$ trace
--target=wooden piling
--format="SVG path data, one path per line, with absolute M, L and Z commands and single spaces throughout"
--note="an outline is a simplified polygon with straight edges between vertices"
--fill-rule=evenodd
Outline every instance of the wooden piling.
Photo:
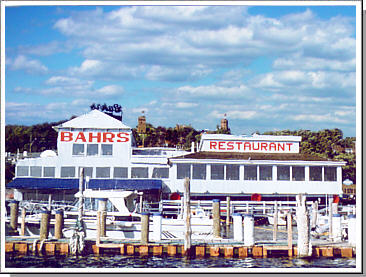
M 292 216 L 290 212 L 287 215 L 287 232 L 288 248 L 288 252 L 289 256 L 291 256 L 293 255 L 292 246 L 293 248 L 292 237 Z
M 249 214 L 245 214 L 244 217 L 244 245 L 247 246 L 252 246 L 255 244 L 254 233 L 254 219 L 253 215 Z
M 204 257 L 205 255 L 205 246 L 196 246 L 195 249 L 196 257 Z
M 177 253 L 177 246 L 175 245 L 168 245 L 167 248 L 167 254 L 170 256 L 175 256 Z
M 26 210 L 23 206 L 21 214 L 21 231 L 20 235 L 23 236 L 25 235 L 25 227 L 26 223 L 25 220 L 26 214 Z
M 56 239 L 61 239 L 63 235 L 62 236 L 62 231 L 64 223 L 64 219 L 63 210 L 56 210 L 55 215 L 55 234 L 54 234 Z
M 316 201 L 312 203 L 312 214 L 311 227 L 312 229 L 316 227 L 317 223 L 318 211 L 318 201 Z
M 329 224 L 329 238 L 332 239 L 333 235 L 333 221 L 332 223 L 333 216 L 333 212 L 332 205 L 333 197 L 330 197 L 329 200 L 328 212 L 329 216 L 328 222 Z
M 106 237 L 106 222 L 107 212 L 106 214 L 107 206 L 106 208 L 107 203 L 107 199 L 105 198 L 99 198 L 98 201 L 98 211 L 100 211 L 100 236 L 102 237 Z
M 210 246 L 210 256 L 212 257 L 216 257 L 220 256 L 220 247 L 216 246 L 212 246 L 211 248 Z
M 246 247 L 239 247 L 238 250 L 238 257 L 240 258 L 244 258 L 248 257 L 248 248 Z
M 40 230 L 40 239 L 41 241 L 48 238 L 49 232 L 50 215 L 50 211 L 46 210 L 48 211 L 42 211 L 41 223 Z
M 231 206 L 231 200 L 230 196 L 227 196 L 226 199 L 226 225 L 228 226 L 230 225 L 230 221 L 231 213 L 230 214 Z
M 149 240 L 149 213 L 142 213 L 141 216 L 141 243 L 143 244 L 147 244 Z
M 18 216 L 19 202 L 15 200 L 12 200 L 10 204 L 10 224 L 11 230 L 13 233 L 17 233 L 18 221 Z
M 275 201 L 274 208 L 274 216 L 273 214 L 274 218 L 273 231 L 273 241 L 277 241 L 277 233 L 278 225 L 277 227 L 278 223 L 278 205 L 277 201 Z
M 139 252 L 140 256 L 147 256 L 149 253 L 149 246 L 147 245 L 141 245 L 139 248 Z
M 218 199 L 213 199 L 212 203 L 213 207 L 213 237 L 215 238 L 219 238 L 221 237 L 220 220 L 220 200 Z
M 298 249 L 298 256 L 303 257 L 310 256 L 311 254 L 310 243 L 310 230 L 309 226 L 310 222 L 309 215 L 306 205 L 306 196 L 302 194 L 300 194 L 296 196 L 297 205 L 296 210 L 297 229 L 298 235 L 298 241 L 297 245 Z
M 192 233 L 191 224 L 191 219 L 190 198 L 190 182 L 189 178 L 185 178 L 184 185 L 184 194 L 185 206 L 184 204 L 185 212 L 185 230 L 184 247 L 184 251 L 183 251 L 186 256 L 191 256 L 191 250 L 192 244 L 191 237 Z
M 153 246 L 153 255 L 156 256 L 161 256 L 163 253 L 163 246 L 161 245 L 155 245 L 157 246 Z
M 80 172 L 79 185 L 79 198 L 78 215 L 78 221 L 80 222 L 82 221 L 84 205 L 84 199 L 83 195 L 84 185 L 84 168 L 81 168 Z
M 100 243 L 101 231 L 101 211 L 97 211 L 97 218 L 96 223 L 97 233 L 96 242 L 97 248 Z

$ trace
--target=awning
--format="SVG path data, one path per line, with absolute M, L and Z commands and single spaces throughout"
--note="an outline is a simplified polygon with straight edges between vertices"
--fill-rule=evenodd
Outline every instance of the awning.
M 93 189 L 114 189 L 137 190 L 154 190 L 152 189 L 161 190 L 162 188 L 162 180 L 154 179 L 91 179 L 88 184 L 88 188 Z M 53 178 L 16 178 L 5 186 L 8 188 L 23 189 L 79 189 L 79 179 Z

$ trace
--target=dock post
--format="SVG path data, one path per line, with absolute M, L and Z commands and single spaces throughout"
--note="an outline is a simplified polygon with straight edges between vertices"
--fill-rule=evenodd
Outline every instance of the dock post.
M 331 196 L 329 199 L 328 212 L 329 218 L 328 223 L 329 221 L 329 239 L 332 239 L 333 235 L 333 222 L 332 224 L 333 216 L 333 212 L 332 203 L 333 199 Z
M 312 203 L 312 212 L 311 223 L 311 227 L 312 231 L 316 226 L 317 224 L 318 210 L 318 201 L 316 201 Z
M 230 217 L 231 217 L 230 213 L 231 205 L 230 196 L 227 196 L 226 199 L 226 225 L 229 226 L 230 224 Z
M 47 210 L 43 210 L 45 211 L 42 211 L 41 223 L 40 230 L 40 241 L 41 241 L 48 238 L 49 232 L 49 228 L 50 216 L 51 212 Z
M 221 237 L 220 220 L 220 200 L 218 199 L 213 199 L 213 234 L 214 238 L 219 238 Z
M 100 213 L 100 235 L 101 237 L 105 237 L 106 235 L 106 217 L 107 203 L 107 199 L 105 198 L 99 198 L 98 201 L 98 211 L 102 212 Z
M 102 213 L 101 211 L 97 211 L 97 215 L 96 224 L 97 232 L 96 243 L 97 249 L 100 244 L 101 230 L 101 213 Z
M 310 236 L 310 227 L 309 229 L 310 221 L 309 214 L 306 205 L 306 196 L 302 194 L 300 194 L 296 196 L 297 205 L 296 210 L 297 229 L 298 235 L 298 244 L 297 242 L 298 250 L 298 256 L 304 257 L 309 256 L 311 255 Z
M 10 211 L 10 217 L 11 215 L 10 221 L 10 225 L 12 233 L 17 234 L 18 234 L 17 228 L 18 226 L 18 220 L 19 206 L 19 202 L 16 200 L 12 200 L 10 203 L 11 208 Z
M 63 210 L 59 209 L 60 210 L 56 210 L 55 215 L 55 234 L 54 234 L 56 239 L 61 239 L 62 237 L 62 231 L 64 223 L 64 219 Z
M 23 236 L 25 235 L 25 224 L 26 210 L 23 206 L 22 210 L 21 215 L 22 222 L 21 220 L 21 231 L 20 235 Z
M 273 233 L 273 241 L 277 241 L 277 233 L 278 225 L 277 227 L 278 223 L 278 206 L 277 199 L 274 204 L 274 216 Z
M 288 253 L 291 258 L 293 253 L 292 249 L 293 245 L 292 240 L 292 215 L 290 211 L 287 215 L 287 232 L 288 248 Z
M 141 213 L 142 217 L 141 218 L 141 243 L 143 244 L 147 244 L 149 240 L 149 213 L 143 212 L 145 213 Z
M 337 213 L 338 214 L 333 214 L 333 218 L 332 220 L 333 228 L 332 226 L 333 232 L 333 242 L 341 242 L 342 238 L 341 218 L 341 215 Z
M 153 240 L 158 241 L 162 240 L 161 239 L 162 233 L 162 214 L 160 213 L 153 213 Z
M 244 245 L 247 246 L 253 246 L 255 242 L 254 239 L 254 219 L 253 215 L 247 214 L 245 214 L 244 217 Z
M 235 213 L 232 215 L 233 219 L 233 232 L 234 240 L 237 241 L 243 241 L 243 228 L 242 215 L 238 213 Z
M 184 213 L 185 221 L 185 231 L 184 246 L 183 250 L 185 256 L 190 257 L 192 253 L 192 244 L 191 237 L 192 233 L 191 224 L 191 219 L 190 198 L 190 182 L 189 178 L 185 178 L 184 183 L 184 201 L 185 215 Z
M 356 215 L 352 214 L 351 213 L 348 217 L 348 243 L 352 246 L 356 246 L 357 233 L 356 230 Z

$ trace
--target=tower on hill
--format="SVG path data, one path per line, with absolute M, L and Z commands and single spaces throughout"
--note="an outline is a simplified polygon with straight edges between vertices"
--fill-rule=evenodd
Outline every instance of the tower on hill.
M 229 129 L 228 124 L 228 120 L 226 118 L 226 114 L 225 112 L 224 117 L 225 118 L 221 119 L 221 130 L 224 131 L 228 131 Z
M 146 132 L 146 118 L 144 114 L 144 111 L 143 111 L 141 116 L 138 117 L 138 125 L 137 132 L 140 134 L 145 134 Z

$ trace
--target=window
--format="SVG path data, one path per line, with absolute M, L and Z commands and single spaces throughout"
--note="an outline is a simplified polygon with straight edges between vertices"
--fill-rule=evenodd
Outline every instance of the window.
M 55 177 L 55 167 L 44 167 L 43 170 L 43 177 Z
M 102 151 L 101 155 L 108 156 L 114 155 L 113 154 L 113 150 L 112 152 L 113 146 L 112 144 L 102 144 L 101 147 L 101 153 Z
M 116 167 L 115 166 L 114 171 L 113 177 L 116 178 L 128 178 L 128 168 L 124 167 Z
M 293 166 L 292 169 L 292 180 L 295 181 L 304 181 L 305 179 L 305 167 L 301 166 Z
M 75 177 L 75 167 L 61 167 L 61 177 Z
M 245 165 L 244 168 L 244 180 L 257 180 L 257 166 L 255 165 Z
M 322 167 L 320 166 L 310 166 L 309 169 L 310 177 L 310 181 L 322 181 Z
M 191 172 L 191 165 L 189 164 L 177 164 L 177 179 L 183 179 L 187 177 L 190 178 Z
M 260 180 L 264 180 L 269 181 L 267 180 L 272 180 L 272 166 L 259 166 L 259 170 Z
M 290 180 L 290 167 L 288 166 L 277 166 L 277 180 Z
M 17 176 L 21 177 L 24 176 L 29 176 L 29 167 L 27 166 L 17 166 Z
M 85 144 L 73 144 L 73 148 L 72 153 L 74 155 L 83 155 L 85 154 L 84 145 Z
M 132 167 L 131 170 L 131 178 L 148 178 L 148 168 L 146 167 Z
M 153 171 L 152 178 L 169 178 L 169 168 L 154 168 Z
M 226 165 L 226 180 L 239 180 L 239 165 Z
M 110 167 L 96 167 L 96 178 L 110 178 Z
M 30 169 L 30 176 L 35 177 L 41 177 L 42 175 L 41 176 L 42 172 L 42 167 L 40 166 L 31 166 Z
M 193 174 L 192 179 L 198 179 L 205 180 L 206 178 L 206 164 L 193 164 Z
M 98 144 L 88 144 L 87 147 L 87 155 L 90 156 L 94 156 L 98 155 Z
M 224 178 L 224 165 L 216 164 L 212 164 L 211 167 L 211 179 L 214 180 L 223 180 Z
M 324 177 L 325 181 L 337 181 L 337 176 L 336 167 L 326 167 L 328 166 L 324 167 Z
M 81 172 L 81 169 L 84 168 L 84 177 L 89 176 L 91 179 L 93 175 L 92 176 L 93 171 L 93 167 L 79 167 L 79 172 L 78 176 L 80 176 Z

